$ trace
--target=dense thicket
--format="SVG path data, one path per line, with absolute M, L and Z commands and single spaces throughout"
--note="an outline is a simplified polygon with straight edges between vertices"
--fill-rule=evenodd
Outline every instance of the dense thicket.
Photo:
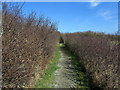
M 111 89 L 120 87 L 119 86 L 119 82 L 118 82 L 120 74 L 119 72 L 118 53 L 118 45 L 120 48 L 119 44 L 118 39 L 119 36 L 113 35 L 106 35 L 102 33 L 98 33 L 87 31 L 89 32 L 73 33 L 68 33 L 63 35 L 64 42 L 67 47 L 76 55 L 79 57 L 79 61 L 85 66 L 86 70 L 88 73 L 92 78 L 94 83 L 98 86 L 104 88 L 109 88 Z
M 43 17 L 45 16 L 36 17 L 36 15 L 35 13 L 31 13 L 28 17 L 23 16 L 21 9 L 23 5 L 24 4 L 16 3 L 12 3 L 6 4 L 8 3 L 3 3 L 2 5 L 2 9 L 3 29 L 3 33 L 2 37 L 3 37 L 2 43 L 3 47 L 2 54 L 2 61 L 3 71 L 2 69 L 3 77 L 3 87 L 20 87 L 24 86 L 29 85 L 32 80 L 35 80 L 36 77 L 38 77 L 42 70 L 45 69 L 46 66 L 49 62 L 52 56 L 56 45 L 58 41 L 58 34 L 57 30 L 56 25 L 47 18 Z

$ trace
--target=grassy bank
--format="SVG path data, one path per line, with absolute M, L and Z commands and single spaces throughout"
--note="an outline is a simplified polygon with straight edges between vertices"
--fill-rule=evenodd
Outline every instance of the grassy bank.
M 60 49 L 58 44 L 55 51 L 55 52 L 50 64 L 49 64 L 47 69 L 45 70 L 41 80 L 38 80 L 35 85 L 35 88 L 51 88 L 53 87 L 49 85 L 53 83 L 54 75 L 53 75 L 56 70 L 56 69 L 60 68 L 57 66 L 58 61 L 60 57 Z

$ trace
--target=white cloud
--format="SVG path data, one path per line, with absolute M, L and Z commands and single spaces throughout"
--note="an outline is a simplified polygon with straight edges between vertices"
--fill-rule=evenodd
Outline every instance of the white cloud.
M 90 3 L 91 7 L 95 7 L 99 5 L 100 3 L 100 1 L 101 0 L 91 0 Z M 98 1 L 99 1 L 98 3 L 97 1 Z
M 106 20 L 111 20 L 113 18 L 110 11 L 106 10 L 107 11 L 99 11 L 101 12 L 97 14 L 100 16 L 101 16 Z
M 98 6 L 100 3 L 98 2 L 91 2 L 91 6 L 94 7 Z

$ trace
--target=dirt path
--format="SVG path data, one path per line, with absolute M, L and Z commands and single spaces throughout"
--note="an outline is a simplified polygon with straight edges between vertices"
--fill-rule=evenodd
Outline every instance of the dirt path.
M 68 54 L 67 53 L 64 47 L 61 47 L 61 52 L 60 50 L 61 54 L 61 57 L 58 63 L 58 65 L 59 69 L 56 70 L 54 74 L 55 78 L 55 81 L 53 82 L 55 82 L 52 86 L 55 88 L 77 88 L 78 87 L 80 82 L 77 80 L 78 77 L 75 71 L 74 65 L 73 65 L 71 61 L 72 57 Z

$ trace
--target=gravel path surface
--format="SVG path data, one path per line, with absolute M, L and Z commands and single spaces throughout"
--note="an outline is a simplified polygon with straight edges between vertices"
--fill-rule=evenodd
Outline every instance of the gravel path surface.
M 65 50 L 64 47 L 61 47 L 61 52 L 60 50 L 61 54 L 61 57 L 58 63 L 58 65 L 59 69 L 56 70 L 54 74 L 55 78 L 55 81 L 53 82 L 55 82 L 53 86 L 55 88 L 74 88 L 78 87 L 79 81 L 77 81 L 77 76 L 75 72 L 75 69 L 71 62 L 71 56 L 68 55 Z

